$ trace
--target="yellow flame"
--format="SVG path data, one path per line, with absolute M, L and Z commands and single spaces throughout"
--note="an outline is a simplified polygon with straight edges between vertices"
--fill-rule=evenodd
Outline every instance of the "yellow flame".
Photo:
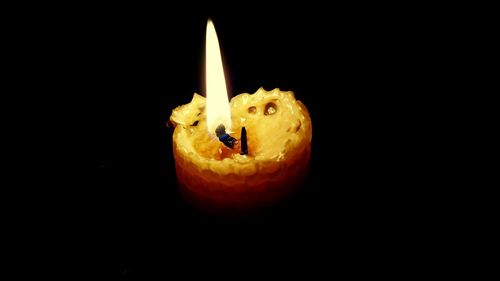
M 215 134 L 215 130 L 221 123 L 225 126 L 227 131 L 231 132 L 231 115 L 227 91 L 225 80 L 219 43 L 213 22 L 209 19 L 207 24 L 206 37 L 206 97 L 207 125 L 210 134 Z

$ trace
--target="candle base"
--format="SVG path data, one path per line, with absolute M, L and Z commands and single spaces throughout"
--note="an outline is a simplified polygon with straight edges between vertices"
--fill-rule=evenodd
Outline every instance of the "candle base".
M 250 215 L 262 212 L 281 202 L 293 194 L 301 187 L 306 178 L 309 173 L 310 165 L 310 153 L 308 149 L 303 153 L 300 167 L 296 167 L 295 172 L 288 172 L 286 181 L 280 174 L 264 176 L 254 175 L 257 177 L 254 180 L 242 177 L 240 182 L 236 184 L 236 188 L 230 184 L 221 184 L 215 180 L 207 180 L 202 173 L 192 173 L 197 170 L 187 163 L 176 163 L 176 171 L 180 193 L 186 202 L 196 209 L 204 213 L 212 215 L 229 216 L 241 216 Z

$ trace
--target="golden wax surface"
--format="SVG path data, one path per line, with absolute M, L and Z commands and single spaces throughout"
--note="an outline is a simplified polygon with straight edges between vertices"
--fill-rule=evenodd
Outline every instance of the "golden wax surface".
M 293 92 L 276 89 L 267 92 L 262 87 L 254 94 L 241 94 L 231 99 L 230 104 L 232 120 L 232 131 L 226 132 L 239 140 L 242 126 L 246 127 L 248 143 L 248 155 L 240 155 L 238 149 L 229 149 L 215 136 L 215 132 L 208 133 L 206 121 L 205 98 L 195 93 L 192 101 L 173 110 L 170 121 L 175 127 L 173 138 L 173 147 L 178 181 L 182 191 L 191 201 L 205 209 L 246 210 L 263 205 L 269 205 L 288 194 L 300 185 L 307 173 L 309 166 L 311 149 L 312 129 L 310 116 L 305 106 L 295 98 Z

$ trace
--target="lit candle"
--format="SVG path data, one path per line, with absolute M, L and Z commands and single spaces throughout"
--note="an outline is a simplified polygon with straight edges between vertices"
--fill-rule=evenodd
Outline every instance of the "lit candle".
M 303 182 L 309 168 L 312 132 L 311 119 L 305 106 L 295 98 L 293 92 L 276 89 L 266 92 L 262 87 L 254 94 L 241 94 L 233 98 L 229 103 L 218 39 L 213 24 L 209 19 L 207 26 L 206 41 L 206 98 L 195 93 L 191 102 L 173 109 L 170 121 L 175 127 L 173 138 L 173 147 L 177 177 L 180 188 L 187 199 L 201 209 L 214 212 L 237 213 L 255 210 L 272 204 L 287 196 Z

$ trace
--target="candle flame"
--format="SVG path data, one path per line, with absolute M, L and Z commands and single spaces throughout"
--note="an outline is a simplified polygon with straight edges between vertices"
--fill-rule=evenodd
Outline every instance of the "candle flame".
M 226 85 L 225 80 L 221 54 L 217 36 L 213 22 L 209 19 L 207 24 L 206 37 L 206 100 L 207 122 L 209 133 L 214 134 L 217 127 L 221 124 L 225 126 L 227 131 L 231 132 L 231 115 Z

